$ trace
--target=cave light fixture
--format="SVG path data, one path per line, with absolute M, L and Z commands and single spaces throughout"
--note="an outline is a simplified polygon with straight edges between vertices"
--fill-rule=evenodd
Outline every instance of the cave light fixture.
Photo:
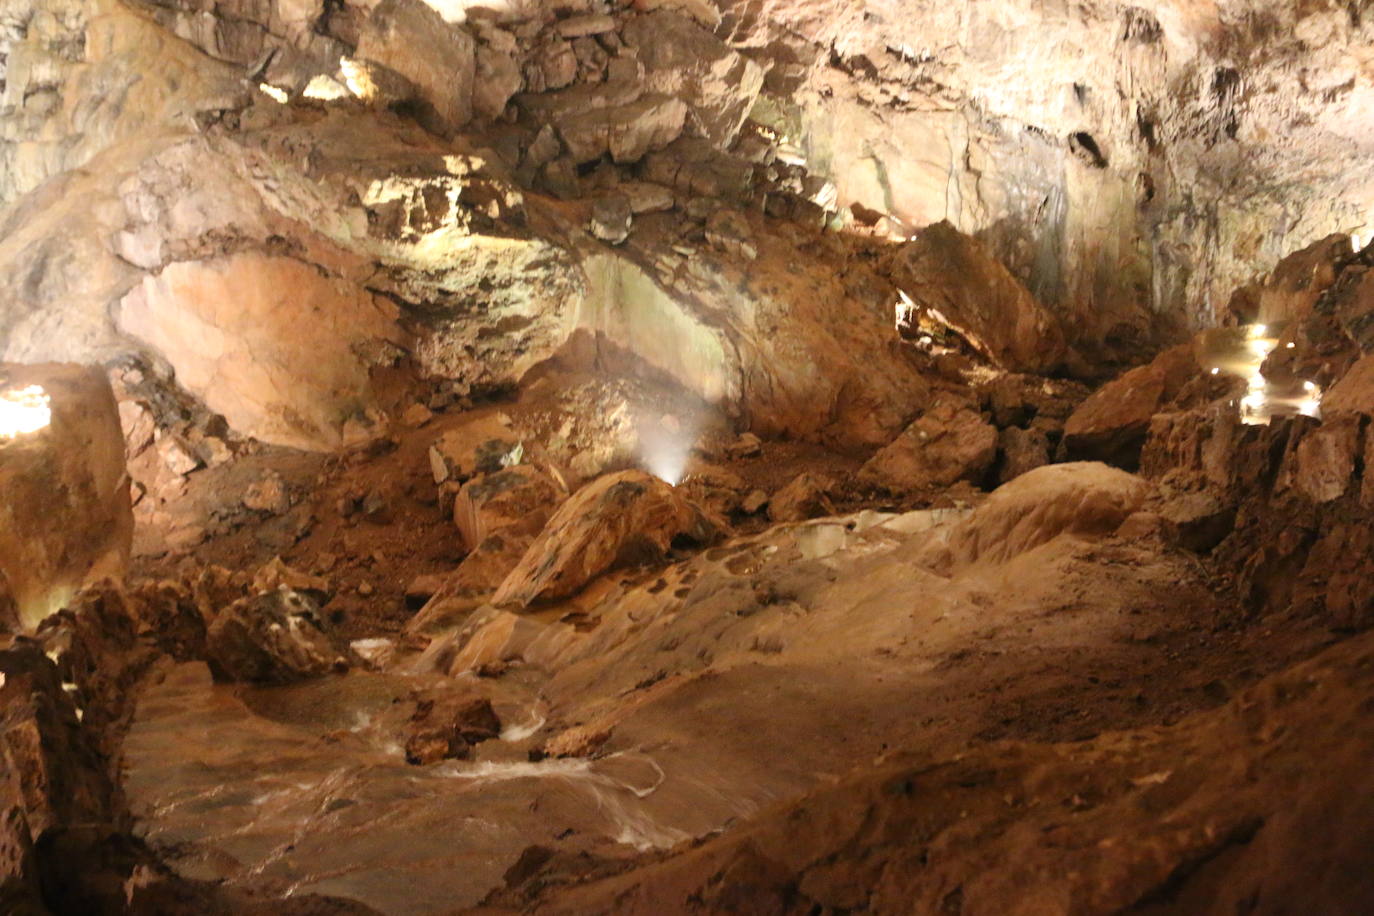
M 25 387 L 0 392 L 0 443 L 37 432 L 49 426 L 51 422 L 50 398 L 39 384 Z

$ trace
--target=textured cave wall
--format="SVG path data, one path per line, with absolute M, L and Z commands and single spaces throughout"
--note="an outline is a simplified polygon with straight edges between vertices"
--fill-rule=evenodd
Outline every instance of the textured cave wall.
M 1334 232 L 1367 233 L 1374 179 L 1368 177 L 1372 26 L 1365 4 L 1322 0 L 1300 3 L 1089 0 L 1083 3 L 790 0 L 639 0 L 636 10 L 671 9 L 714 31 L 748 59 L 731 78 L 763 88 L 752 116 L 774 127 L 811 171 L 809 193 L 842 211 L 889 213 L 903 234 L 942 219 L 982 239 L 1063 322 L 1088 357 L 1137 360 L 1175 330 L 1217 322 L 1230 289 L 1271 267 L 1281 255 Z M 237 126 L 262 80 L 294 88 L 353 54 L 387 57 L 418 85 L 471 84 L 472 97 L 433 98 L 412 114 L 433 131 L 498 135 L 507 98 L 548 82 L 550 62 L 522 58 L 511 38 L 533 21 L 602 8 L 585 0 L 472 5 L 459 0 L 428 0 L 423 43 L 389 45 L 402 4 L 369 0 L 0 0 L 0 55 L 4 67 L 0 119 L 0 200 L 11 202 L 0 223 L 0 270 L 13 279 L 13 301 L 0 311 L 0 334 L 13 358 L 104 359 L 130 345 L 106 318 L 155 265 L 130 256 L 126 237 L 150 222 L 112 174 L 147 184 L 147 161 L 220 125 Z M 202 202 L 168 207 L 173 222 L 192 224 L 196 206 L 213 208 L 199 173 L 185 162 L 158 191 L 165 201 L 184 193 Z M 415 268 L 391 250 L 391 286 L 413 285 Z M 661 81 L 652 87 L 691 96 L 692 80 Z M 269 198 L 273 179 L 250 174 L 246 178 Z M 271 207 L 299 220 L 302 207 L 268 200 Z M 42 339 L 41 353 L 13 343 Z
M 1332 232 L 1365 232 L 1373 189 L 1362 166 L 1370 153 L 1371 28 L 1368 4 L 1339 2 L 1267 3 L 1254 0 L 1050 3 L 1021 0 L 957 4 L 903 0 L 864 3 L 740 0 L 725 5 L 725 29 L 733 41 L 775 61 L 766 88 L 788 99 L 780 116 L 817 170 L 835 177 L 839 199 L 891 213 L 916 227 L 944 218 L 988 241 L 1039 296 L 1106 335 L 1136 333 L 1151 312 L 1194 326 L 1211 324 L 1233 286 L 1272 266 L 1282 255 Z

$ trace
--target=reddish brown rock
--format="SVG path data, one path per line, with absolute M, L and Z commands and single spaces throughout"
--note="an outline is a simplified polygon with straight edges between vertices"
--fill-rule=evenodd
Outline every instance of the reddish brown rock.
M 1162 352 L 1149 364 L 1132 369 L 1102 387 L 1081 404 L 1066 421 L 1060 455 L 1071 460 L 1100 460 L 1132 470 L 1139 466 L 1140 453 L 1153 416 L 1164 408 L 1199 371 L 1190 345 L 1181 345 Z
M 530 466 L 518 466 L 472 478 L 459 491 L 454 504 L 454 520 L 469 551 L 475 550 L 490 534 L 519 524 L 531 531 L 536 531 L 546 522 L 564 494 L 549 476 Z
M 207 636 L 207 651 L 211 670 L 217 680 L 276 684 L 287 683 L 345 671 L 353 661 L 350 650 L 329 632 L 314 602 L 303 594 L 284 588 L 236 601 L 221 611 L 210 626 Z
M 943 397 L 939 400 L 890 444 L 872 457 L 860 471 L 860 480 L 895 490 L 914 490 L 946 486 L 959 481 L 978 482 L 990 468 L 997 455 L 998 433 L 978 412 L 965 402 Z
M 418 698 L 410 723 L 405 747 L 407 762 L 416 765 L 430 764 L 445 759 L 464 759 L 470 756 L 472 747 L 478 743 L 499 737 L 501 724 L 488 698 L 460 693 Z
M 1350 236 L 1337 232 L 1283 258 L 1265 278 L 1235 290 L 1227 306 L 1227 311 L 1242 323 L 1279 323 L 1301 318 L 1308 314 L 1319 297 L 1335 281 L 1340 263 L 1349 259 L 1351 253 Z
M 1299 443 L 1297 451 L 1297 470 L 1295 483 L 1299 490 L 1310 499 L 1319 503 L 1329 502 L 1342 496 L 1356 481 L 1356 466 L 1361 457 L 1361 425 L 1358 417 L 1348 416 L 1326 421 Z
M 714 540 L 723 532 L 720 524 L 662 480 L 636 469 L 603 476 L 577 491 L 557 512 L 495 594 L 493 603 L 526 606 L 537 601 L 558 599 L 572 595 L 601 573 L 618 566 L 662 558 L 674 540 L 681 538 L 700 544 Z
M 1040 428 L 1023 429 L 1015 427 L 1011 427 L 999 431 L 999 449 L 1001 460 L 998 471 L 998 479 L 1000 483 L 1005 483 L 1031 470 L 1049 463 L 1051 454 L 1051 449 L 1048 435 Z

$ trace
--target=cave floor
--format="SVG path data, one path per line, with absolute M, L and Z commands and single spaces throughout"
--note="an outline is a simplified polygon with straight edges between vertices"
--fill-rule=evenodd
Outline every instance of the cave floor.
M 835 518 L 769 528 L 761 519 L 744 520 L 734 539 L 704 552 L 671 557 L 667 567 L 626 570 L 590 596 L 530 615 L 531 625 L 566 634 L 539 657 L 449 678 L 424 668 L 420 643 L 399 633 L 416 608 L 404 596 L 410 578 L 451 568 L 461 555 L 456 529 L 435 503 L 426 452 L 432 428 L 401 436 L 395 447 L 333 460 L 272 449 L 192 476 L 180 510 L 209 535 L 188 552 L 141 555 L 139 574 L 156 577 L 214 563 L 250 571 L 273 556 L 329 579 L 337 596 L 323 609 L 350 639 L 391 640 L 390 660 L 381 667 L 290 687 L 215 685 L 203 664 L 164 665 L 143 694 L 125 745 L 125 784 L 142 833 L 171 865 L 187 876 L 354 898 L 387 913 L 446 913 L 480 904 L 532 846 L 614 859 L 713 834 L 903 749 L 943 760 L 998 739 L 1077 743 L 1116 730 L 1167 724 L 1221 704 L 1254 681 L 1334 641 L 1327 629 L 1299 620 L 1253 624 L 1199 557 L 1147 538 L 1056 539 L 1004 563 L 941 577 L 926 570 L 919 549 L 941 526 L 923 507 L 943 504 L 955 518 L 970 500 L 963 491 L 865 513 L 858 493 Z M 477 744 L 473 758 L 412 767 L 401 746 L 416 697 L 475 690 L 490 699 L 504 727 L 500 738 Z M 311 494 L 289 512 L 264 521 L 215 526 L 216 510 L 268 469 Z M 763 455 L 729 465 L 750 483 L 785 470 L 842 473 L 855 459 L 797 445 L 766 443 Z M 337 511 L 345 495 L 377 491 L 386 507 L 371 520 Z

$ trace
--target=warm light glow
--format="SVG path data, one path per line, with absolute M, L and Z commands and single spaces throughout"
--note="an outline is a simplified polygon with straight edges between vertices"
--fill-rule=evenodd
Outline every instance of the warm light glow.
M 351 93 L 360 99 L 365 100 L 371 99 L 377 95 L 377 87 L 365 67 L 356 61 L 345 56 L 340 59 L 340 71 L 344 77 L 346 86 Z
M 642 418 L 638 423 L 638 447 L 642 466 L 655 476 L 673 486 L 677 485 L 683 478 L 690 453 L 696 437 L 695 429 L 681 423 L 676 416 L 668 414 L 656 419 Z
M 0 440 L 14 439 L 18 436 L 32 433 L 47 427 L 51 421 L 50 399 L 41 386 L 33 385 L 24 388 L 0 392 Z
M 258 87 L 260 91 L 279 103 L 286 104 L 289 99 L 288 93 L 284 90 L 266 83 L 260 83 Z
M 350 91 L 330 76 L 323 74 L 319 74 L 312 78 L 303 93 L 304 97 L 311 99 L 325 101 L 335 101 L 350 97 Z
M 1210 369 L 1210 374 L 1215 375 L 1219 374 L 1220 370 L 1219 367 L 1214 367 Z
M 913 324 L 916 308 L 915 304 L 911 297 L 902 290 L 898 290 L 899 299 L 895 307 L 895 327 L 899 332 L 905 327 L 909 327 Z

